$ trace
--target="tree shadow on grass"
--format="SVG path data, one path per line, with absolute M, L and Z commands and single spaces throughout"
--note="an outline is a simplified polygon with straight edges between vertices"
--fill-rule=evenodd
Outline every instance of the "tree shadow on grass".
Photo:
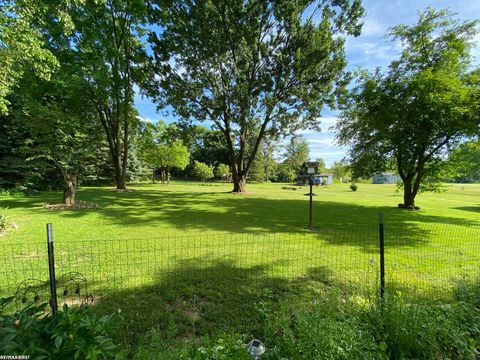
M 167 227 L 170 232 L 180 236 L 185 232 L 197 233 L 220 232 L 236 234 L 253 233 L 301 234 L 306 232 L 305 228 L 308 222 L 308 198 L 300 195 L 298 199 L 290 199 L 262 198 L 257 195 L 247 196 L 234 196 L 216 191 L 193 192 L 179 191 L 172 189 L 165 190 L 139 190 L 129 193 L 114 193 L 102 189 L 88 188 L 81 191 L 79 198 L 99 204 L 99 208 L 95 210 L 78 210 L 57 212 L 62 218 L 76 220 L 94 212 L 103 223 L 90 226 L 117 225 L 134 232 L 135 228 L 146 227 L 161 229 Z M 316 230 L 312 235 L 332 245 L 352 245 L 368 252 L 377 251 L 378 235 L 378 213 L 384 213 L 388 247 L 418 247 L 430 241 L 430 235 L 437 225 L 452 226 L 479 227 L 480 223 L 455 217 L 429 215 L 421 211 L 417 212 L 402 210 L 389 206 L 368 206 L 315 199 L 313 211 L 313 220 Z M 19 203 L 24 207 L 38 206 L 40 197 L 36 197 Z M 48 193 L 47 199 L 56 195 Z M 159 232 L 158 238 L 163 235 Z
M 454 209 L 460 210 L 473 212 L 480 213 L 480 205 L 476 206 L 472 206 L 456 207 Z
M 186 231 L 207 232 L 225 232 L 239 234 L 252 232 L 277 233 L 304 233 L 308 220 L 308 199 L 269 199 L 256 196 L 233 196 L 223 193 L 209 192 L 150 191 L 140 190 L 131 193 L 117 194 L 107 194 L 97 191 L 92 191 L 85 194 L 87 199 L 104 205 L 96 211 L 108 223 L 132 227 L 154 227 L 163 223 L 178 233 Z M 409 247 L 422 245 L 429 241 L 429 234 L 436 224 L 478 227 L 480 223 L 454 217 L 429 215 L 421 212 L 413 212 L 386 206 L 367 206 L 329 201 L 315 201 L 313 211 L 314 224 L 318 231 L 316 235 L 334 245 L 345 244 L 357 246 L 369 251 L 372 244 L 376 244 L 378 239 L 378 213 L 384 213 L 386 227 L 389 231 L 390 238 L 389 245 L 394 246 L 400 245 Z M 85 212 L 63 212 L 62 216 L 69 218 L 77 218 L 83 216 Z
M 239 267 L 228 261 L 216 261 L 204 267 L 200 258 L 180 262 L 173 270 L 156 274 L 152 285 L 118 291 L 111 291 L 101 297 L 95 304 L 99 312 L 112 312 L 119 308 L 124 319 L 121 327 L 117 329 L 116 337 L 124 346 L 131 347 L 151 329 L 160 331 L 167 340 L 174 342 L 210 334 L 216 331 L 237 331 L 255 334 L 261 320 L 264 307 L 274 307 L 279 301 L 287 299 L 293 303 L 298 300 L 304 302 L 318 297 L 321 291 L 328 289 L 331 279 L 331 272 L 325 267 L 309 268 L 307 276 L 289 279 L 267 275 L 268 266 L 260 265 L 245 268 Z

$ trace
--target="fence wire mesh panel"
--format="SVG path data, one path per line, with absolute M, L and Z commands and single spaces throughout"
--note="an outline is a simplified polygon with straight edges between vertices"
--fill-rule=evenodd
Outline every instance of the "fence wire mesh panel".
M 474 281 L 480 277 L 480 224 L 472 222 L 456 222 L 449 224 L 439 224 L 424 223 L 420 226 L 411 227 L 392 225 L 385 225 L 386 274 L 387 284 L 391 291 L 407 291 L 415 293 L 423 293 L 429 296 L 445 297 L 464 281 Z
M 313 231 L 281 232 L 230 232 L 183 235 L 167 235 L 150 238 L 136 238 L 132 232 L 130 236 L 74 239 L 72 234 L 67 237 L 64 229 L 57 232 L 54 223 L 55 265 L 60 305 L 72 293 L 86 295 L 94 298 L 111 297 L 112 303 L 127 296 L 137 296 L 136 301 L 142 301 L 136 294 L 160 295 L 182 297 L 200 296 L 208 290 L 210 296 L 221 296 L 229 287 L 247 293 L 275 286 L 320 286 L 326 288 L 334 287 L 348 291 L 367 293 L 376 292 L 379 288 L 379 232 L 378 223 L 364 225 L 320 226 Z M 435 291 L 440 294 L 455 287 L 459 280 L 480 276 L 480 227 L 478 223 L 422 224 L 390 225 L 386 220 L 385 233 L 386 292 L 400 291 Z M 18 293 L 20 284 L 31 284 L 35 295 L 48 281 L 47 241 L 39 238 L 37 242 L 5 241 L 0 243 L 2 266 L 0 270 L 0 296 Z

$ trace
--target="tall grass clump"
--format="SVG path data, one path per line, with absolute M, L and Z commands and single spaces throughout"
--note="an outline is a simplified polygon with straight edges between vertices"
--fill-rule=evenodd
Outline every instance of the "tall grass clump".
M 257 306 L 257 312 L 251 315 L 260 321 L 260 326 L 255 326 L 251 333 L 241 333 L 220 331 L 207 337 L 179 341 L 175 346 L 157 330 L 151 331 L 137 351 L 135 358 L 170 359 L 248 359 L 245 343 L 256 337 L 265 343 L 267 350 L 261 360 L 286 359 L 469 359 L 475 360 L 480 346 L 480 316 L 477 297 L 472 294 L 473 288 L 469 287 L 468 293 L 464 288 L 460 289 L 454 299 L 440 303 L 429 303 L 417 298 L 398 295 L 386 297 L 383 302 L 376 298 L 353 296 L 331 295 L 301 304 L 285 301 L 280 303 L 260 302 Z

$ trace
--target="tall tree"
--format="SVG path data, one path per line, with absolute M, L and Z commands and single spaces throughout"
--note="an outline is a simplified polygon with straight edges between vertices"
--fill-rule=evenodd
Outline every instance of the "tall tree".
M 82 76 L 89 85 L 89 94 L 95 101 L 98 116 L 104 130 L 115 172 L 116 185 L 118 189 L 126 189 L 126 184 L 132 123 L 136 118 L 136 113 L 133 108 L 134 86 L 140 75 L 140 65 L 144 60 L 144 48 L 141 41 L 146 13 L 146 6 L 144 0 L 107 0 L 97 2 L 89 1 L 80 3 L 72 9 L 72 16 L 76 30 L 71 37 L 69 42 L 72 48 L 77 52 Z
M 295 173 L 299 171 L 303 163 L 309 160 L 310 156 L 310 152 L 308 142 L 303 136 L 299 135 L 293 135 L 285 146 L 283 156 L 284 160 L 283 163 L 291 170 Z
M 351 100 L 337 125 L 340 144 L 351 145 L 350 154 L 353 176 L 369 176 L 386 169 L 393 161 L 403 182 L 404 195 L 402 207 L 413 209 L 415 205 L 415 197 L 424 185 L 429 185 L 428 179 L 436 178 L 449 148 L 466 136 L 479 133 L 479 114 L 478 89 L 467 74 L 470 58 L 471 41 L 476 33 L 477 22 L 458 22 L 447 10 L 438 11 L 428 8 L 420 14 L 418 22 L 412 26 L 400 25 L 391 29 L 390 36 L 403 44 L 403 50 L 398 60 L 393 61 L 385 74 L 378 70 L 374 73 L 365 73 L 360 77 L 358 86 L 353 90 Z
M 146 90 L 162 108 L 171 105 L 181 118 L 213 122 L 221 132 L 229 152 L 235 192 L 245 192 L 245 182 L 263 138 L 289 133 L 301 128 L 318 128 L 321 110 L 325 106 L 334 106 L 336 97 L 345 85 L 345 60 L 344 49 L 345 35 L 359 35 L 361 26 L 359 19 L 364 14 L 359 0 L 290 1 L 246 0 L 197 1 L 183 0 L 172 2 L 152 0 L 151 20 L 162 29 L 161 33 L 152 33 L 149 38 L 152 49 L 152 75 Z M 253 137 L 253 147 L 248 155 L 246 149 L 249 137 Z
M 262 155 L 263 159 L 263 165 L 265 176 L 265 180 L 269 182 L 274 175 L 277 165 L 275 158 L 275 154 L 278 147 L 273 139 L 267 138 L 262 141 L 260 148 L 260 151 Z

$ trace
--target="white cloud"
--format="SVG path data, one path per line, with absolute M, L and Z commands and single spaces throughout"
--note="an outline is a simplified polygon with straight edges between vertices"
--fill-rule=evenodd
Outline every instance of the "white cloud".
M 312 138 L 314 139 L 307 139 L 308 143 L 311 144 L 316 145 L 314 144 L 325 145 L 330 145 L 330 146 L 334 145 L 334 139 L 333 137 L 329 137 L 329 138 L 318 139 Z
M 382 35 L 385 31 L 384 26 L 382 26 L 380 22 L 377 19 L 373 18 L 369 18 L 367 14 L 367 17 L 364 22 L 362 29 L 362 35 L 365 36 L 369 36 Z
M 137 116 L 137 120 L 138 119 L 143 122 L 148 123 L 155 123 L 155 120 L 152 119 L 148 117 Z
M 330 131 L 331 133 L 330 128 L 335 125 L 338 119 L 338 117 L 334 116 L 327 116 L 323 117 L 320 117 L 318 120 L 320 123 L 321 133 L 329 133 Z M 312 136 L 318 135 L 320 132 L 319 132 L 315 130 L 306 129 L 302 129 L 297 131 L 296 132 L 297 135 Z
M 323 117 L 320 117 L 321 126 L 322 130 L 326 131 L 330 127 L 335 125 L 338 119 L 338 117 L 334 116 L 327 116 Z

